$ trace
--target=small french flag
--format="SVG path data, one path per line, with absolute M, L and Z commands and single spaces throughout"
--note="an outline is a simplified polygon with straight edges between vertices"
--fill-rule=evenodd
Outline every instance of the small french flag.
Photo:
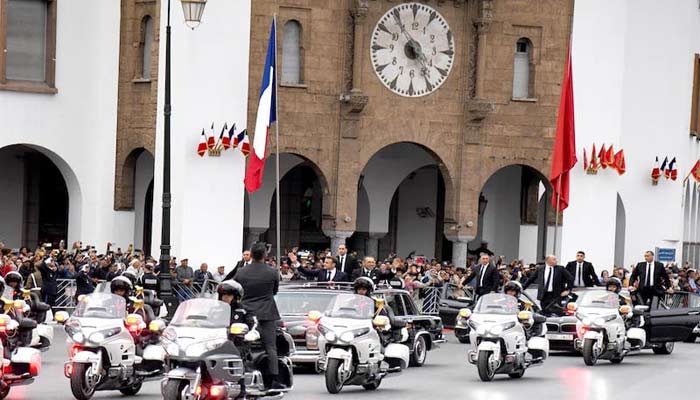
M 207 146 L 209 149 L 213 149 L 215 145 L 214 128 L 214 124 L 212 121 L 211 130 L 211 135 L 208 137 L 207 142 Z
M 207 149 L 207 143 L 206 135 L 204 129 L 202 129 L 202 131 L 199 144 L 197 148 L 197 154 L 201 157 L 203 157 Z

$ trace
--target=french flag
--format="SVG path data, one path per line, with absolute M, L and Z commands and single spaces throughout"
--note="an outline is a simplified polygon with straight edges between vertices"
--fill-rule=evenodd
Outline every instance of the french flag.
M 276 24 L 273 18 L 269 39 L 266 59 L 261 86 L 259 103 L 256 120 L 252 149 L 249 160 L 244 181 L 246 189 L 249 193 L 256 191 L 261 187 L 265 163 L 267 142 L 271 125 L 277 120 L 276 109 Z

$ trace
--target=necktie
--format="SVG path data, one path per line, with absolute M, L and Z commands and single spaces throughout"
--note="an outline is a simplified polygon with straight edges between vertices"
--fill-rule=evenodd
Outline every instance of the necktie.
M 480 271 L 479 287 L 482 287 L 486 269 L 487 269 L 487 266 L 482 265 L 482 267 Z
M 647 267 L 645 277 L 645 286 L 651 286 L 651 268 L 650 263 L 647 263 Z
M 326 274 L 326 280 L 329 281 L 331 280 L 331 271 L 327 271 Z
M 545 283 L 545 292 L 551 292 L 550 287 L 551 282 L 553 273 L 553 268 L 551 267 L 547 267 L 549 270 L 547 274 L 546 280 Z
M 577 286 L 583 286 L 582 283 L 582 264 L 578 264 L 578 281 Z

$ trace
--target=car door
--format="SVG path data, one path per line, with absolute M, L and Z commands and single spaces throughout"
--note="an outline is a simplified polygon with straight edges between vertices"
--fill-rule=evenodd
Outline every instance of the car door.
M 411 322 L 415 326 L 420 329 L 430 332 L 432 336 L 436 335 L 441 329 L 439 320 L 436 316 L 422 315 L 418 312 L 418 309 L 412 298 L 408 294 L 404 293 L 401 297 L 403 301 L 407 315 L 407 322 Z
M 700 322 L 700 299 L 697 295 L 685 293 L 676 293 L 669 303 L 676 305 L 676 308 L 655 308 L 646 313 L 645 317 L 648 339 L 648 341 L 653 343 L 677 341 L 681 341 L 687 339 L 696 325 Z

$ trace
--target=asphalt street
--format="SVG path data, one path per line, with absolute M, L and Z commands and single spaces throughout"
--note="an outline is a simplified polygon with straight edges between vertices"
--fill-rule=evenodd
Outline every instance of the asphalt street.
M 504 375 L 498 376 L 491 382 L 480 382 L 476 367 L 466 363 L 465 353 L 468 345 L 460 344 L 449 334 L 451 341 L 442 345 L 439 349 L 429 352 L 426 364 L 420 368 L 410 368 L 398 375 L 384 380 L 377 392 L 366 392 L 360 387 L 346 387 L 339 395 L 331 395 L 326 392 L 323 376 L 310 373 L 295 374 L 295 388 L 284 398 L 309 400 L 339 398 L 357 398 L 361 396 L 373 399 L 424 399 L 437 395 L 441 398 L 457 398 L 461 400 L 542 399 L 585 400 L 631 399 L 635 400 L 684 397 L 693 392 L 691 388 L 697 376 L 700 344 L 677 343 L 675 350 L 670 356 L 655 355 L 650 351 L 628 356 L 622 364 L 614 365 L 606 361 L 600 361 L 595 367 L 586 367 L 581 357 L 571 354 L 553 353 L 543 366 L 527 370 L 524 377 L 518 380 L 511 379 Z M 32 385 L 12 388 L 8 399 L 37 399 L 72 399 L 68 381 L 63 375 L 63 363 L 66 359 L 65 336 L 60 328 L 55 328 L 56 341 L 50 350 L 42 354 L 43 362 L 41 374 Z M 160 399 L 159 382 L 151 382 L 144 385 L 142 391 L 134 398 L 141 399 Z M 97 392 L 95 399 L 108 399 L 125 398 L 119 392 Z

